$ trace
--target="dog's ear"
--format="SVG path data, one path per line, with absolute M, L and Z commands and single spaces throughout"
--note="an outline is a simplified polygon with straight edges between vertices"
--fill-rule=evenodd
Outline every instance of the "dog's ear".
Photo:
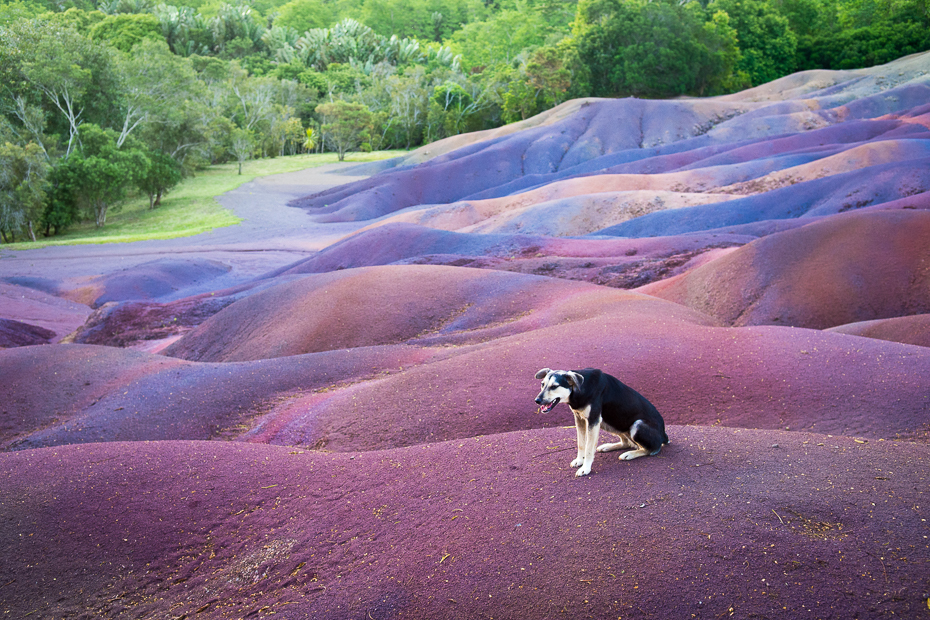
M 568 372 L 567 375 L 570 385 L 574 388 L 581 388 L 584 382 L 584 377 L 578 373 L 574 372 Z
M 541 380 L 547 376 L 551 371 L 552 373 L 551 369 L 547 368 L 543 368 L 536 373 L 535 377 L 537 380 Z

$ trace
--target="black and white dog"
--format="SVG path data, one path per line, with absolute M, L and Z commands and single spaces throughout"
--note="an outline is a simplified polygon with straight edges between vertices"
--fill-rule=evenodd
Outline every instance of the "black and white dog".
M 646 398 L 614 377 L 597 369 L 587 369 L 576 371 L 553 370 L 545 368 L 536 373 L 536 378 L 542 381 L 542 389 L 534 401 L 540 406 L 540 413 L 548 413 L 557 403 L 566 402 L 573 411 L 577 434 L 577 458 L 571 462 L 571 466 L 579 468 L 575 476 L 584 476 L 590 473 L 595 451 L 605 452 L 626 448 L 633 449 L 620 455 L 620 460 L 632 460 L 642 456 L 658 454 L 664 444 L 669 443 L 662 416 Z M 619 436 L 621 441 L 596 446 L 601 428 Z

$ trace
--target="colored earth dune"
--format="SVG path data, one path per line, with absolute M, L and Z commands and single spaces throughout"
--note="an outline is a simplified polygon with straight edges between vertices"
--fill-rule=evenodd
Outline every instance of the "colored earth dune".
M 104 246 L 57 247 L 0 255 L 0 612 L 10 618 L 620 618 L 922 618 L 930 609 L 930 53 L 867 70 L 800 73 L 742 93 L 712 99 L 571 101 L 522 123 L 447 139 L 389 161 L 258 179 L 221 198 L 245 222 L 193 238 Z M 574 477 L 574 435 L 567 407 L 536 413 L 536 369 L 591 367 L 612 373 L 657 404 L 672 442 L 657 456 L 628 462 L 600 453 L 588 478 Z

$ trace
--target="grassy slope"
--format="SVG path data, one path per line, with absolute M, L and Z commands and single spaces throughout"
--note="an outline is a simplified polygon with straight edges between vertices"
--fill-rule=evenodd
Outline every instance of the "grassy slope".
M 126 242 L 155 239 L 164 239 L 194 235 L 216 228 L 237 224 L 240 220 L 217 202 L 214 198 L 258 177 L 288 172 L 335 163 L 337 159 L 336 153 L 326 153 L 262 159 L 246 162 L 241 176 L 237 174 L 239 164 L 233 163 L 212 166 L 183 181 L 163 198 L 161 206 L 153 210 L 148 209 L 148 197 L 141 195 L 130 199 L 117 211 L 110 210 L 105 227 L 95 228 L 93 221 L 83 222 L 70 228 L 65 234 L 49 238 L 38 237 L 38 242 L 19 242 L 0 246 L 7 250 L 24 250 L 56 245 Z M 383 159 L 399 155 L 403 151 L 382 151 L 371 153 L 350 153 L 346 155 L 346 162 L 359 162 Z

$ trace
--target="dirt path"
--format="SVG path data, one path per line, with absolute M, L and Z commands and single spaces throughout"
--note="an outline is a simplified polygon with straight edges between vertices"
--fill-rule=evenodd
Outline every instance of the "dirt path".
M 243 219 L 242 223 L 189 237 L 124 243 L 60 246 L 21 251 L 0 250 L 0 277 L 42 278 L 60 282 L 105 274 L 166 257 L 177 259 L 185 256 L 219 261 L 232 267 L 224 285 L 230 286 L 300 259 L 332 243 L 361 225 L 355 224 L 317 224 L 302 209 L 286 206 L 289 200 L 363 178 L 343 173 L 358 164 L 344 163 L 258 178 L 217 198 L 221 204 Z

